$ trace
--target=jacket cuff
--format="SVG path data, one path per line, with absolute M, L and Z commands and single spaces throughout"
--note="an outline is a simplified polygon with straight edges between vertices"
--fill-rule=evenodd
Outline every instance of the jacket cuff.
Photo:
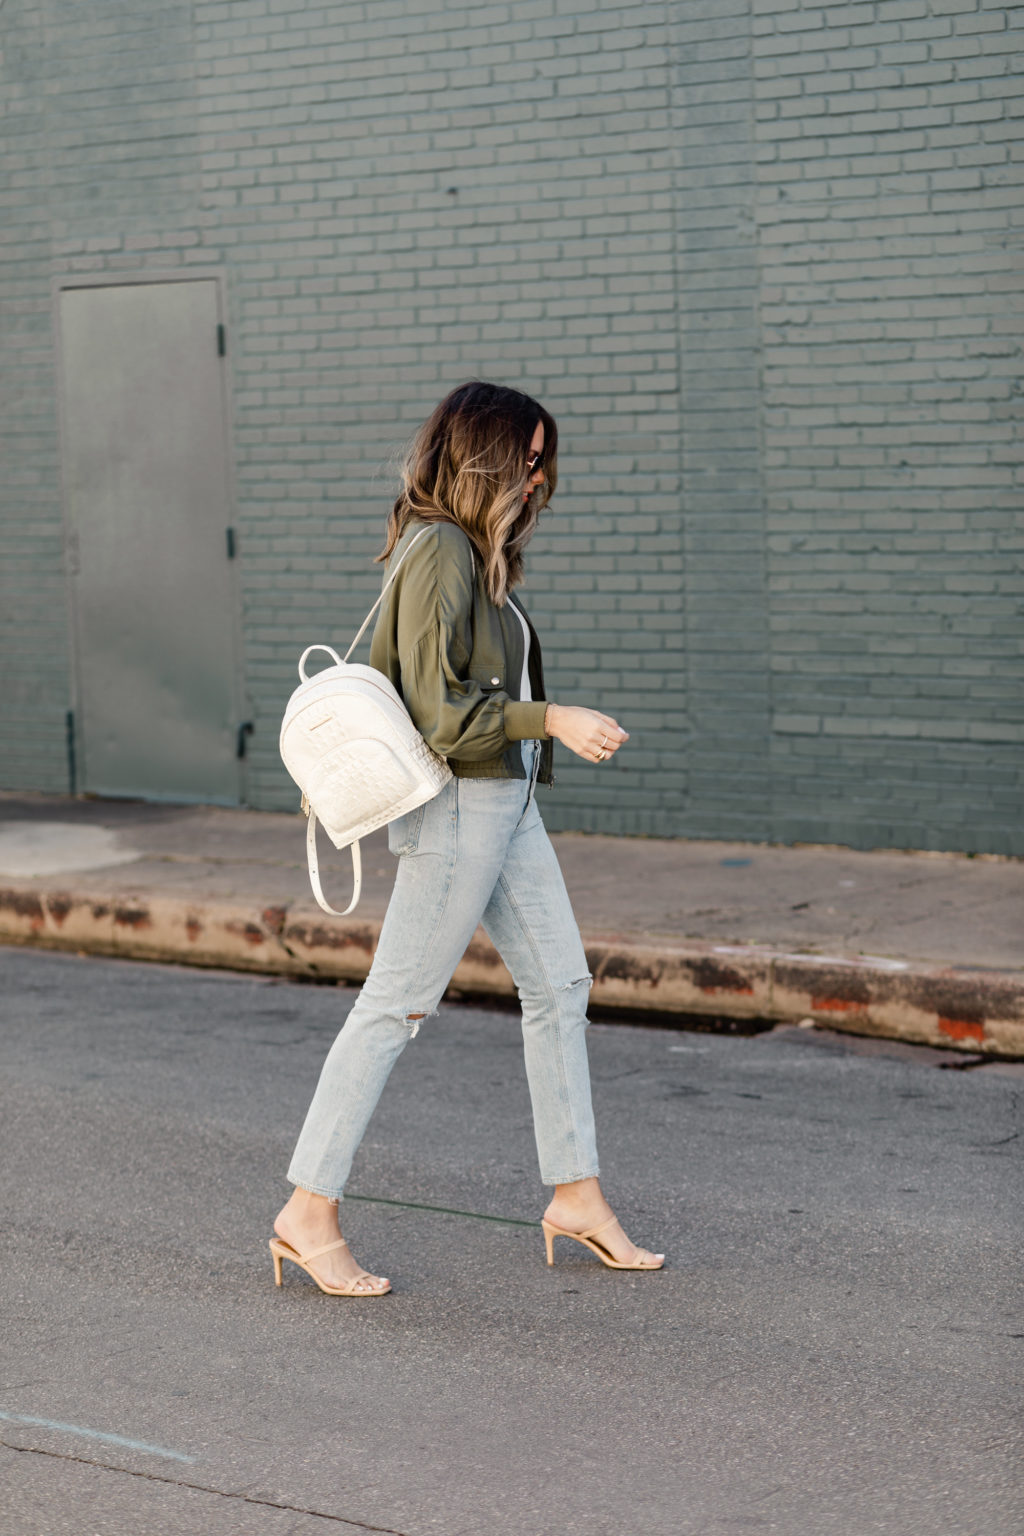
M 548 740 L 548 736 L 544 729 L 544 719 L 547 707 L 547 700 L 531 701 L 509 701 L 504 706 L 504 732 L 509 741 L 519 741 L 535 739 Z

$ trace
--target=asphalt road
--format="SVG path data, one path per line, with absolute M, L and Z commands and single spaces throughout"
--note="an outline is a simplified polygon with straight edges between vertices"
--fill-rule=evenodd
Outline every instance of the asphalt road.
M 1019 1412 L 1024 1336 L 1021 1278 L 1021 1067 L 943 1070 L 935 1053 L 789 1029 L 747 1039 L 595 1025 L 590 1043 L 605 1186 L 637 1240 L 670 1255 L 662 1274 L 613 1274 L 567 1244 L 548 1270 L 537 1220 L 542 1208 L 515 1016 L 453 1005 L 428 1024 L 400 1061 L 356 1165 L 345 1222 L 358 1257 L 393 1278 L 394 1295 L 364 1302 L 324 1297 L 292 1267 L 278 1292 L 266 1243 L 290 1151 L 325 1051 L 354 995 L 346 989 L 0 949 L 0 1145 L 5 1173 L 0 1473 L 0 1536 L 265 1536 L 377 1531 L 446 1536 L 731 1536 L 1009 1536 L 1024 1528 L 1024 1462 Z

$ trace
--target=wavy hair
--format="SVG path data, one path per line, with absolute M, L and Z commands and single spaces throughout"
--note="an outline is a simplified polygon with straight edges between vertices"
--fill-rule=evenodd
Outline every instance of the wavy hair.
M 552 416 L 530 397 L 512 388 L 474 380 L 457 387 L 438 405 L 411 442 L 402 467 L 402 488 L 388 518 L 385 547 L 377 560 L 387 560 L 412 517 L 428 522 L 454 521 L 470 537 L 483 562 L 486 589 L 491 600 L 500 607 L 523 576 L 523 553 L 557 484 L 557 426 Z M 530 444 L 539 421 L 544 424 L 543 482 L 523 501 Z

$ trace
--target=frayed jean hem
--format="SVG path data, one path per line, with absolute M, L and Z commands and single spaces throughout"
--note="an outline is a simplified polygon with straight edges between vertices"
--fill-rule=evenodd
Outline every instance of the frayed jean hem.
M 342 1203 L 344 1196 L 343 1191 L 336 1191 L 316 1186 L 298 1178 L 289 1171 L 286 1177 L 288 1182 L 292 1184 L 295 1188 L 304 1190 L 304 1192 L 320 1196 L 338 1204 Z
M 541 1183 L 546 1186 L 551 1186 L 576 1183 L 591 1178 L 598 1178 L 601 1173 L 596 1163 L 591 1169 L 552 1176 L 541 1173 Z

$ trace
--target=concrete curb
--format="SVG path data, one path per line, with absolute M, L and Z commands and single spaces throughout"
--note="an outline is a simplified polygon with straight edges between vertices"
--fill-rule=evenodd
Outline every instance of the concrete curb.
M 1024 973 L 1013 971 L 953 968 L 867 956 L 824 956 L 764 946 L 735 946 L 585 934 L 595 1005 L 614 1010 L 793 1023 L 809 1018 L 832 1029 L 1000 1057 L 1024 1057 Z M 0 886 L 0 943 L 356 983 L 365 979 L 380 930 L 380 921 L 327 920 L 314 908 L 296 906 L 257 907 L 160 895 L 119 898 L 82 891 L 43 891 L 28 885 Z M 492 946 L 478 939 L 471 944 L 452 981 L 455 993 L 514 998 L 512 981 Z

